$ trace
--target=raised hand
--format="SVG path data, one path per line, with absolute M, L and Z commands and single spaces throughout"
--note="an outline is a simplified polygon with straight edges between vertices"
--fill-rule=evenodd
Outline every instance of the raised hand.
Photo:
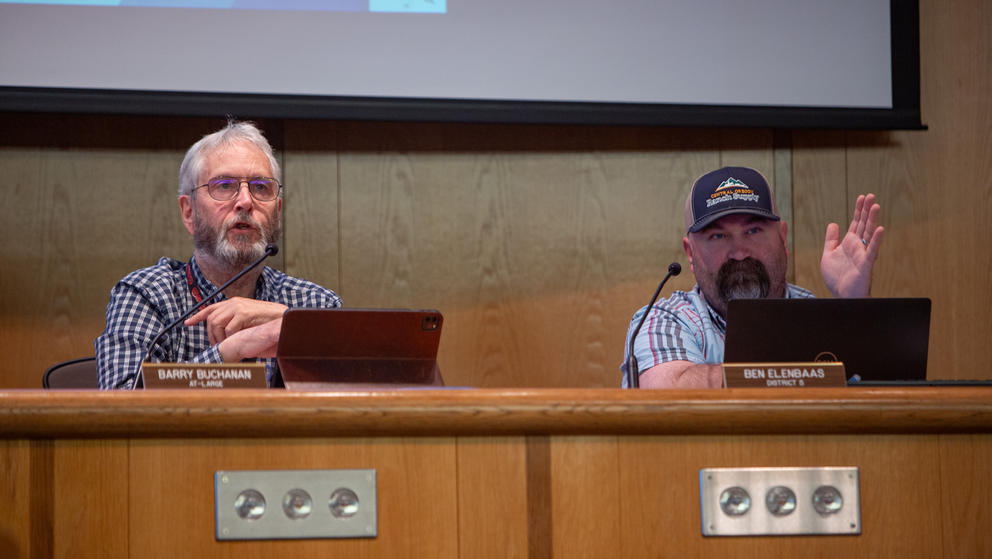
M 830 223 L 827 227 L 823 254 L 821 260 L 821 271 L 825 283 L 834 296 L 846 298 L 870 296 L 873 266 L 879 252 L 885 228 L 877 225 L 881 205 L 874 203 L 875 195 L 870 193 L 866 195 L 859 195 L 856 202 L 853 218 L 843 239 L 840 238 L 839 227 L 836 223 Z

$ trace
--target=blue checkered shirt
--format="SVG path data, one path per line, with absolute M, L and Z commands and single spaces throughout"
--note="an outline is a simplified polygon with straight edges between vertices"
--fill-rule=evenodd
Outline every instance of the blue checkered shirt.
M 118 282 L 112 290 L 106 314 L 106 330 L 94 341 L 101 389 L 132 388 L 137 376 L 139 364 L 153 339 L 164 327 L 180 317 L 196 303 L 186 276 L 185 263 L 163 257 L 153 266 L 133 272 Z M 256 287 L 255 298 L 264 301 L 280 303 L 292 308 L 332 308 L 341 306 L 341 299 L 337 294 L 312 282 L 289 276 L 270 267 L 264 267 Z M 179 325 L 162 338 L 151 353 L 150 362 L 220 363 L 222 359 L 216 345 L 210 345 L 205 321 L 193 326 Z M 195 260 L 191 257 L 190 264 L 194 285 L 204 297 L 217 288 L 204 277 Z M 266 362 L 268 382 L 273 383 L 278 371 L 275 358 L 257 360 Z M 214 300 L 219 302 L 227 297 L 220 293 Z
M 655 303 L 637 336 L 634 348 L 639 374 L 658 364 L 673 361 L 687 361 L 697 364 L 722 364 L 724 359 L 726 322 L 705 300 L 697 284 L 691 292 L 676 291 L 668 298 Z M 634 314 L 628 329 L 625 344 L 625 356 L 620 368 L 623 388 L 627 386 L 627 366 L 631 333 L 648 308 L 644 306 Z M 813 298 L 813 294 L 807 290 L 787 283 L 786 298 Z

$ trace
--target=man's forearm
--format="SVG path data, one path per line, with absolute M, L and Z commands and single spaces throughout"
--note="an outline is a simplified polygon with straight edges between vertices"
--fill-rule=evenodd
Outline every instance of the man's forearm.
M 674 362 L 663 363 L 650 368 L 640 375 L 639 383 L 641 388 L 681 388 L 685 389 L 698 388 L 720 388 L 723 384 L 722 366 L 717 364 L 696 364 L 686 361 L 672 361 Z

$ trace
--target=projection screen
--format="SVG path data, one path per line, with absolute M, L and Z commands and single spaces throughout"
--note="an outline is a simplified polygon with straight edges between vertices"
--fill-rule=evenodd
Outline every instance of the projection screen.
M 795 127 L 920 128 L 919 98 L 918 9 L 916 1 L 898 0 L 598 0 L 505 0 L 497 3 L 478 0 L 105 0 L 13 2 L 0 0 L 0 110 L 265 117 L 492 122 L 526 122 Z

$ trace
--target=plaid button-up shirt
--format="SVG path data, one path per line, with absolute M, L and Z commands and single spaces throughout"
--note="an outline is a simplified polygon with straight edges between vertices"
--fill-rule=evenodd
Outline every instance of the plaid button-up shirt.
M 118 282 L 112 290 L 106 314 L 106 329 L 95 341 L 100 389 L 131 388 L 137 379 L 139 365 L 153 339 L 164 327 L 180 317 L 196 303 L 193 286 L 205 297 L 217 288 L 204 277 L 194 258 L 189 261 L 193 285 L 187 279 L 185 263 L 163 257 L 153 266 L 133 272 Z M 256 287 L 255 298 L 264 301 L 280 303 L 292 308 L 332 308 L 341 306 L 341 298 L 332 291 L 311 282 L 290 276 L 269 267 L 264 267 Z M 157 362 L 221 363 L 222 359 L 216 345 L 210 344 L 205 321 L 193 326 L 179 325 L 161 339 L 151 353 L 150 361 Z M 276 359 L 264 359 L 270 384 L 277 372 Z M 213 301 L 225 300 L 225 294 L 219 294 Z

